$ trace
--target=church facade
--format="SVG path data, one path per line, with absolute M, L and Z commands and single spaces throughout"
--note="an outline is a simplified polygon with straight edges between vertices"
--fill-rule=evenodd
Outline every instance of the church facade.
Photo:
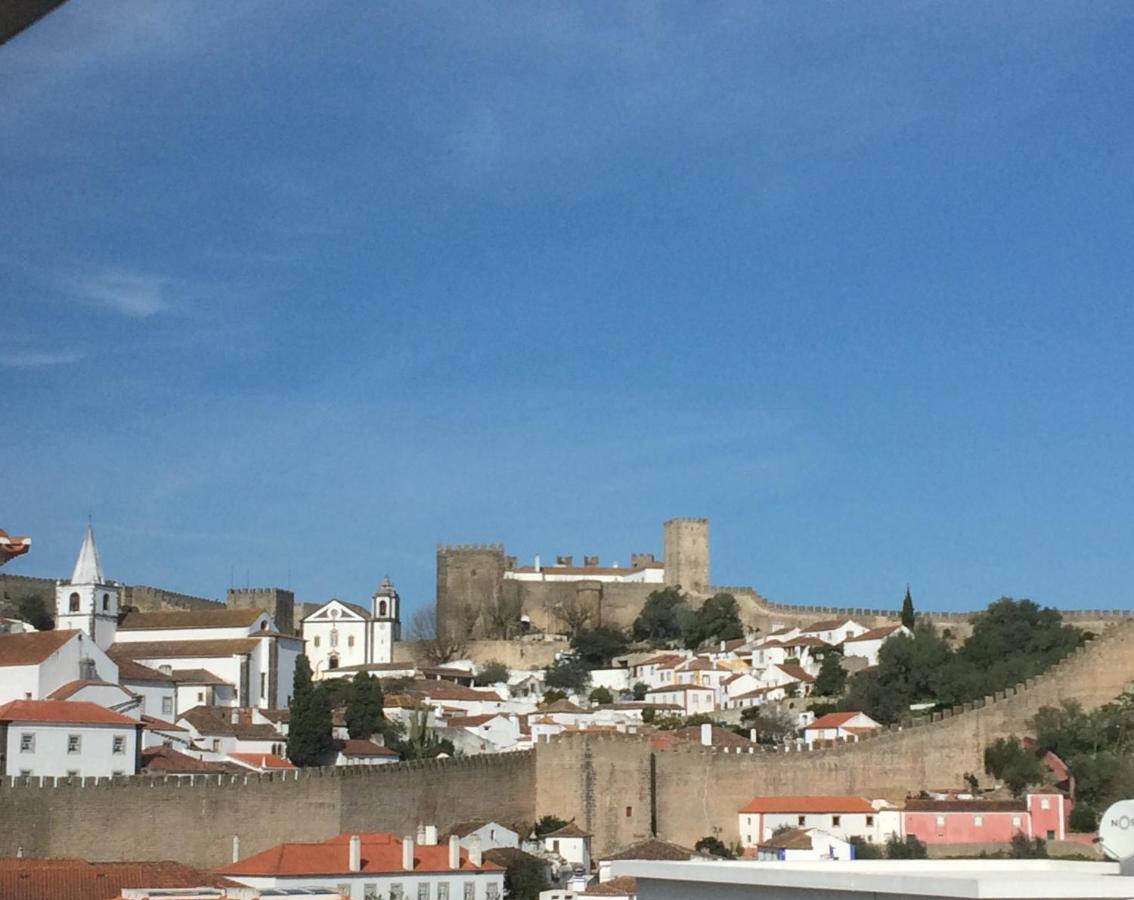
M 334 672 L 343 668 L 392 662 L 394 641 L 400 640 L 400 597 L 387 576 L 371 598 L 370 609 L 334 598 L 303 619 L 301 625 L 306 654 L 315 678 L 335 677 Z

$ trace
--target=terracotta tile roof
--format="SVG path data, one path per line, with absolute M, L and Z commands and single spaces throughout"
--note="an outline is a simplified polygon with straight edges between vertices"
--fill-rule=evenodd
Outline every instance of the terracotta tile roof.
M 143 725 L 140 721 L 128 717 L 95 703 L 82 701 L 46 700 L 16 700 L 0 706 L 0 721 L 130 726 L 135 727 Z
M 582 896 L 602 896 L 621 897 L 634 896 L 636 892 L 636 878 L 629 876 L 615 876 L 606 881 L 590 885 L 583 891 Z
M 854 796 L 814 795 L 784 796 L 756 797 L 738 811 L 741 813 L 872 813 L 876 810 L 865 798 Z
M 897 623 L 896 625 L 883 626 L 869 630 L 857 636 L 846 638 L 845 643 L 850 643 L 860 641 L 878 640 L 893 634 L 903 627 Z
M 777 834 L 766 840 L 759 843 L 759 848 L 778 849 L 812 849 L 812 840 L 810 836 L 810 829 L 792 828 Z
M 399 754 L 395 751 L 369 740 L 348 739 L 342 741 L 338 752 L 347 757 L 368 757 L 377 756 L 398 758 Z
M 603 860 L 635 860 L 658 861 L 668 860 L 677 861 L 699 858 L 704 855 L 697 851 L 680 845 L 656 839 L 649 839 L 632 844 L 613 853 L 602 857 Z
M 140 659 L 229 657 L 234 655 L 251 653 L 257 644 L 257 638 L 235 638 L 229 639 L 174 641 L 117 642 L 110 646 L 109 654 L 116 662 L 121 658 L 136 660 Z
M 723 669 L 717 663 L 700 657 L 695 657 L 676 666 L 676 670 L 681 671 L 720 671 Z
M 713 692 L 713 688 L 705 685 L 679 684 L 672 684 L 648 689 L 647 694 L 666 692 L 698 690 L 705 690 Z
M 687 658 L 679 654 L 660 654 L 637 663 L 631 668 L 637 668 L 650 665 L 656 665 L 665 666 L 676 665 L 684 661 Z
M 907 812 L 959 813 L 1018 813 L 1027 811 L 1027 803 L 1025 799 L 1015 800 L 937 800 L 907 799 L 904 806 Z
M 701 743 L 701 726 L 691 726 L 670 731 L 656 731 L 650 735 L 650 744 L 659 748 L 671 748 L 677 746 L 697 745 Z M 740 749 L 747 749 L 755 746 L 750 740 L 728 729 L 713 725 L 711 729 L 711 746 L 718 747 L 734 747 Z
M 120 682 L 151 682 L 172 683 L 171 677 L 160 670 L 143 665 L 125 656 L 113 659 L 118 668 Z
M 591 837 L 590 833 L 584 831 L 577 826 L 573 820 L 564 826 L 552 832 L 543 835 L 543 838 L 563 838 L 574 837 L 578 838 L 587 837 Z
M 780 642 L 780 646 L 785 648 L 796 647 L 824 647 L 829 646 L 826 642 L 818 638 L 802 635 L 791 639 Z
M 800 682 L 810 683 L 815 681 L 815 677 L 806 672 L 802 667 L 797 664 L 791 663 L 776 664 L 776 667 L 793 679 Z
M 156 746 L 141 750 L 141 757 L 143 774 L 244 774 L 247 770 L 242 767 L 227 763 L 202 760 L 166 746 Z
M 185 732 L 188 730 L 183 727 L 161 719 L 143 714 L 142 720 L 151 730 L 158 731 L 172 731 Z
M 173 670 L 169 674 L 171 679 L 175 684 L 198 685 L 226 685 L 228 682 L 206 669 L 200 668 Z
M 217 869 L 217 873 L 234 875 L 317 876 L 346 875 L 349 871 L 349 849 L 350 833 L 344 833 L 323 843 L 285 843 Z M 361 844 L 361 873 L 400 873 L 405 871 L 402 866 L 402 839 L 390 833 L 359 833 Z M 442 872 L 455 871 L 449 868 L 449 849 L 447 845 L 418 845 L 414 845 L 414 872 Z M 461 849 L 459 871 L 475 872 L 479 869 L 469 861 L 467 852 Z M 478 871 L 500 871 L 503 867 L 486 860 Z
M 234 752 L 229 754 L 230 758 L 241 764 L 257 770 L 291 770 L 296 768 L 289 760 L 271 753 Z
M 55 630 L 51 631 L 5 634 L 0 635 L 0 667 L 34 665 L 40 663 L 54 653 L 66 643 L 81 632 L 73 630 Z
M 546 866 L 547 862 L 542 858 L 526 852 L 517 848 L 505 847 L 487 850 L 482 853 L 484 859 L 502 868 L 507 868 L 519 861 L 524 861 L 535 865 Z
M 94 686 L 110 687 L 129 697 L 134 697 L 133 693 L 118 684 L 94 679 L 79 679 L 67 683 L 61 686 L 48 695 L 46 699 L 51 700 L 66 700 L 85 687 Z
M 565 699 L 561 699 L 540 707 L 539 710 L 542 713 L 587 713 L 588 711 Z
M 833 619 L 831 620 L 823 620 L 815 622 L 801 629 L 804 634 L 809 633 L 835 630 L 851 621 L 850 619 Z
M 855 711 L 848 712 L 832 712 L 820 717 L 805 727 L 805 730 L 813 729 L 832 728 L 842 727 L 846 723 L 862 713 Z
M 164 610 L 149 612 L 129 612 L 118 626 L 120 631 L 148 629 L 221 628 L 246 627 L 252 625 L 258 617 L 264 614 L 263 610 L 248 608 L 227 609 L 218 605 L 218 609 L 182 610 Z
M 0 896 L 8 900 L 111 900 L 120 896 L 124 888 L 187 888 L 209 886 L 236 886 L 233 881 L 173 861 L 147 862 L 93 863 L 78 859 L 23 859 L 0 859 Z
M 496 692 L 488 690 L 478 690 L 444 680 L 416 679 L 404 689 L 404 693 L 441 701 L 467 701 L 474 700 L 496 702 L 500 702 L 501 698 Z
M 284 737 L 272 725 L 242 720 L 232 723 L 232 714 L 241 712 L 235 708 L 206 706 L 202 705 L 193 708 L 179 716 L 179 721 L 186 722 L 202 735 L 215 736 L 231 736 L 247 740 L 270 740 L 283 741 Z
M 455 716 L 448 718 L 445 722 L 446 727 L 455 728 L 464 728 L 477 727 L 502 715 L 498 713 L 473 716 Z

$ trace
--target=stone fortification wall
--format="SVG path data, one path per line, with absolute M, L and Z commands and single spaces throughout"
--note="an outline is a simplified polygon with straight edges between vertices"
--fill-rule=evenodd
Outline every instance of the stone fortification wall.
M 668 751 L 652 750 L 646 737 L 566 736 L 537 748 L 537 815 L 551 813 L 576 820 L 595 834 L 598 853 L 647 836 L 653 821 L 659 837 L 688 845 L 719 828 L 726 843 L 738 839 L 736 810 L 754 795 L 853 794 L 899 801 L 910 791 L 962 784 L 965 772 L 983 773 L 983 749 L 995 738 L 1028 732 L 1031 719 L 1041 707 L 1074 698 L 1091 708 L 1113 700 L 1134 681 L 1134 622 L 1116 625 L 1043 675 L 972 704 L 886 730 L 875 737 L 820 749 L 762 750 L 750 753 L 729 753 L 697 746 Z
M 279 631 L 286 634 L 294 634 L 297 624 L 294 617 L 295 600 L 293 591 L 279 588 L 263 587 L 242 589 L 228 588 L 225 605 L 228 609 L 253 609 L 264 610 L 270 613 Z
M 222 604 L 216 600 L 191 595 L 187 595 L 151 586 L 129 585 L 124 588 L 122 602 L 124 606 L 132 606 L 141 611 L 177 610 L 206 610 L 222 608 Z
M 20 598 L 32 595 L 40 597 L 48 610 L 54 609 L 55 587 L 55 581 L 51 579 L 25 576 L 0 572 L 0 605 L 7 607 L 13 607 Z
M 470 641 L 462 657 L 478 664 L 483 664 L 494 661 L 502 663 L 510 669 L 541 669 L 554 664 L 556 653 L 569 651 L 569 644 L 566 639 L 550 641 L 510 641 L 485 639 Z M 411 662 L 420 665 L 431 665 L 428 641 L 404 641 L 394 643 L 394 662 Z
M 442 830 L 461 821 L 490 816 L 505 823 L 534 821 L 534 766 L 531 752 L 453 760 L 412 762 L 389 766 L 300 770 L 296 772 L 241 776 L 198 776 L 192 779 L 43 779 L 8 779 L 0 785 L 0 856 L 13 857 L 19 847 L 29 856 L 77 857 L 95 860 L 174 859 L 199 867 L 215 867 L 231 860 L 233 835 L 239 836 L 242 858 L 285 841 L 320 841 L 344 831 L 387 830 L 402 833 L 420 823 L 437 825 Z

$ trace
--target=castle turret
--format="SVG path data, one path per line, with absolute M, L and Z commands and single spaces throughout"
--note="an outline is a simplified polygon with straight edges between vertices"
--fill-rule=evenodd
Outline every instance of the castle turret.
M 705 594 L 709 588 L 709 543 L 707 518 L 675 518 L 664 522 L 663 531 L 665 584 L 669 586 L 679 586 L 686 591 Z
M 105 579 L 92 527 L 88 522 L 82 545 L 70 581 L 56 585 L 56 627 L 60 629 L 80 630 L 88 634 L 100 649 L 105 650 L 115 641 L 119 613 L 120 585 Z

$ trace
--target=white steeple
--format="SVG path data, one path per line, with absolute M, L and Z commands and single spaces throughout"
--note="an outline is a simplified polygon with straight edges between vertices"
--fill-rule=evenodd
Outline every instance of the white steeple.
M 94 584 L 104 584 L 104 579 L 101 564 L 91 524 L 88 522 L 83 542 L 69 583 L 77 585 Z

